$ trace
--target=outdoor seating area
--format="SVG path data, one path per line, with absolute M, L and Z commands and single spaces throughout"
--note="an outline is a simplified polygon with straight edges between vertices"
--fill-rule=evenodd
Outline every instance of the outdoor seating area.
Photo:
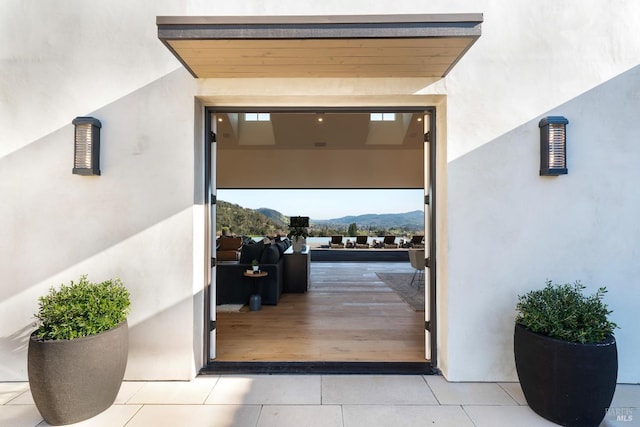
M 329 242 L 329 247 L 332 248 L 343 248 L 346 246 L 345 245 L 342 241 L 344 236 L 338 235 L 335 236 L 331 236 L 331 238 Z
M 383 237 L 382 240 L 375 238 L 369 243 L 369 236 L 363 235 L 359 235 L 354 238 L 347 238 L 345 242 L 343 235 L 333 235 L 326 246 L 320 246 L 323 247 L 333 249 L 396 249 L 419 248 L 424 248 L 424 235 L 415 235 L 410 238 L 412 239 L 404 238 L 399 239 L 394 235 L 388 235 Z

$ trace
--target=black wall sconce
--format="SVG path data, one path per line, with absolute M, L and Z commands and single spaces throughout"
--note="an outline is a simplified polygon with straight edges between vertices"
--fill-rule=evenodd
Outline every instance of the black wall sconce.
M 544 118 L 539 122 L 540 134 L 540 176 L 555 176 L 568 173 L 566 162 L 566 126 L 569 122 L 565 117 L 559 116 L 550 116 Z
M 101 122 L 93 117 L 76 117 L 72 122 L 75 127 L 74 150 L 74 161 L 73 174 L 84 175 L 100 175 L 100 134 Z

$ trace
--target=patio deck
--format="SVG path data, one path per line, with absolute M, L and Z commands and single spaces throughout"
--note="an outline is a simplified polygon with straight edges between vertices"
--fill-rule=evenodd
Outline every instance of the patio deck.
M 374 376 L 370 375 L 255 375 L 251 376 L 203 376 L 188 382 L 124 382 L 114 405 L 101 414 L 74 426 L 113 427 L 183 426 L 196 427 L 248 426 L 273 427 L 341 427 L 414 426 L 497 427 L 508 426 L 539 427 L 556 425 L 536 415 L 527 405 L 518 383 L 451 383 L 439 376 L 403 375 Z M 33 403 L 27 382 L 12 383 L 0 383 L 0 425 L 10 427 L 47 427 Z M 640 425 L 639 417 L 640 385 L 618 385 L 610 412 L 603 421 L 602 427 L 631 427 Z M 631 415 L 631 420 L 624 421 L 616 415 L 623 412 Z

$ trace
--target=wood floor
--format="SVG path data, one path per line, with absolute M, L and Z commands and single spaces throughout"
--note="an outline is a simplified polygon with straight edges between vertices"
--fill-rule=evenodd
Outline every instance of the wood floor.
M 217 361 L 267 361 L 290 362 L 294 361 L 369 362 L 425 362 L 424 312 L 415 312 L 394 291 L 379 280 L 375 272 L 413 272 L 408 263 L 338 263 L 312 262 L 311 267 L 311 288 L 306 294 L 283 294 L 277 306 L 263 306 L 261 311 L 217 312 Z

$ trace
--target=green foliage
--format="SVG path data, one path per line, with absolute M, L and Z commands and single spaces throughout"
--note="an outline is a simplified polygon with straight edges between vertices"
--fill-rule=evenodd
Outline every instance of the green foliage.
M 357 236 L 357 224 L 355 223 L 351 223 L 348 228 L 348 232 L 347 230 L 348 236 L 353 237 Z
M 608 320 L 609 310 L 602 300 L 607 291 L 605 287 L 599 288 L 597 292 L 590 296 L 584 296 L 583 291 L 586 287 L 578 281 L 572 284 L 557 285 L 548 280 L 544 289 L 535 290 L 518 297 L 516 322 L 534 332 L 570 342 L 589 343 L 602 342 L 608 335 L 612 335 L 617 325 Z
M 119 279 L 108 280 L 101 283 L 93 283 L 88 281 L 87 276 L 83 275 L 78 283 L 71 281 L 69 285 L 62 284 L 59 290 L 51 288 L 48 294 L 39 298 L 39 310 L 35 317 L 39 320 L 39 325 L 36 335 L 43 340 L 53 340 L 72 339 L 96 334 L 106 331 L 115 327 L 126 319 L 130 308 L 130 294 Z
M 217 201 L 216 218 L 216 225 L 218 230 L 228 230 L 229 234 L 237 235 L 258 236 L 263 236 L 267 235 L 271 236 L 280 234 L 285 235 L 284 227 L 256 210 L 244 208 L 238 205 L 219 200 Z
M 394 235 L 399 236 L 407 236 L 424 233 L 424 215 L 420 210 L 403 214 L 366 215 L 346 217 L 337 222 L 324 220 L 320 221 L 312 221 L 309 228 L 303 230 L 308 234 L 303 237 L 328 237 L 334 235 L 345 235 L 353 237 L 359 234 L 374 236 Z M 273 209 L 263 208 L 256 210 L 245 208 L 218 199 L 216 213 L 216 223 L 218 234 L 224 233 L 234 235 L 259 236 L 291 235 L 288 225 L 289 221 L 288 217 Z M 356 224 L 361 224 L 359 233 Z M 355 225 L 356 232 L 352 234 L 352 229 Z M 377 225 L 368 224 L 367 221 L 376 223 Z
M 308 237 L 308 232 L 306 228 L 304 227 L 290 227 L 289 232 L 286 236 L 290 238 L 293 237 L 301 237 L 305 238 Z

